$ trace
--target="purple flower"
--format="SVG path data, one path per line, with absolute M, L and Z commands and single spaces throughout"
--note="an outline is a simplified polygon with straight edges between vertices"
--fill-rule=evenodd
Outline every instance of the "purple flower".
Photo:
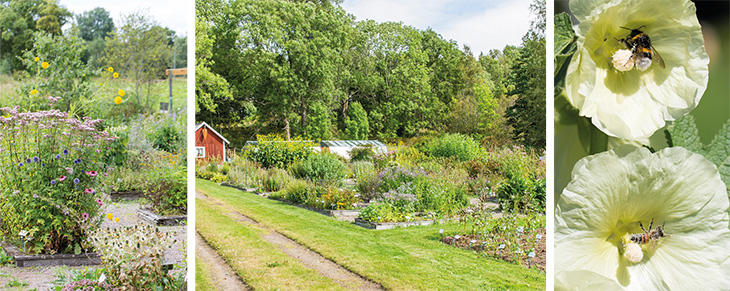
M 20 167 L 22 167 L 24 165 L 21 161 L 18 165 Z
M 100 199 L 96 199 L 96 203 L 97 202 L 99 206 L 103 206 L 102 200 Z
M 74 161 L 75 164 L 78 164 L 82 161 L 80 160 L 82 159 L 78 158 L 75 160 Z
M 64 155 L 68 155 L 69 153 L 70 152 L 66 149 L 64 149 L 63 153 Z
M 33 198 L 39 198 L 39 196 L 37 194 L 33 194 Z
M 61 155 L 60 157 L 60 154 L 57 154 L 56 157 L 58 159 L 60 159 Z
M 26 161 L 27 163 L 31 163 L 31 159 L 29 158 L 27 158 Z
M 56 180 L 51 180 L 51 185 L 55 185 L 56 184 Z
M 73 181 L 75 185 L 76 184 L 80 183 L 80 180 L 77 178 L 76 177 Z
M 39 156 L 38 158 L 37 156 L 33 158 L 34 163 L 35 162 L 39 162 L 40 158 L 39 160 Z
M 87 213 L 83 213 L 82 216 L 83 219 L 85 220 L 89 218 L 89 214 Z
M 47 165 L 44 163 L 42 163 L 42 167 L 45 167 Z

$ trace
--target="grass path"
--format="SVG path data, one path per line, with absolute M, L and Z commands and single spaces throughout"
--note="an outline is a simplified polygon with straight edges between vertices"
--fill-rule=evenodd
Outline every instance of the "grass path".
M 207 196 L 221 201 L 228 207 L 259 222 L 263 226 L 281 233 L 351 271 L 380 284 L 386 289 L 401 290 L 426 290 L 449 289 L 453 290 L 532 289 L 545 289 L 545 274 L 533 269 L 527 269 L 518 265 L 485 258 L 475 253 L 440 244 L 439 228 L 445 229 L 445 234 L 462 232 L 463 228 L 456 224 L 447 224 L 376 231 L 362 228 L 353 224 L 336 220 L 320 214 L 283 203 L 267 199 L 235 189 L 221 186 L 206 180 L 196 179 L 196 189 Z M 206 212 L 207 203 L 199 203 L 197 217 L 206 217 L 214 211 Z M 248 278 L 245 274 L 241 277 L 248 283 Z M 218 251 L 226 252 L 226 247 Z
M 197 232 L 196 235 L 196 290 L 250 290 L 250 288 L 243 283 L 229 266 L 225 262 L 207 243 Z M 201 279 L 199 283 L 198 279 Z

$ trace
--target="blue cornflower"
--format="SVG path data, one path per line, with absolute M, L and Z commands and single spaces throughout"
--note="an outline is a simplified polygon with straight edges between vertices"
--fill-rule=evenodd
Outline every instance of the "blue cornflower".
M 22 167 L 24 165 L 21 161 L 18 165 L 20 167 Z
M 60 157 L 60 154 L 57 154 L 56 157 L 58 159 L 60 159 L 61 155 Z
M 27 158 L 26 161 L 26 163 L 31 163 L 31 159 L 29 158 Z
M 78 164 L 82 161 L 80 160 L 82 159 L 78 158 L 75 160 L 74 161 L 75 164 Z
M 40 158 L 39 160 L 39 156 L 38 158 L 37 156 L 33 158 L 34 163 L 35 162 L 39 162 Z
M 45 167 L 47 165 L 44 163 L 42 163 L 42 167 Z
M 51 180 L 51 185 L 55 185 L 56 184 L 56 180 Z
M 68 155 L 69 153 L 70 152 L 66 149 L 64 149 L 63 153 L 64 155 Z
M 76 178 L 72 181 L 76 184 L 80 183 L 80 180 L 77 178 Z

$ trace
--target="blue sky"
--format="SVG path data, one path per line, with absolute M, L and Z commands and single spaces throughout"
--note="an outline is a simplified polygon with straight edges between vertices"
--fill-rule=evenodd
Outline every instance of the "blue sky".
M 155 1 L 144 0 L 60 0 L 59 4 L 66 7 L 75 15 L 92 9 L 96 7 L 101 7 L 109 11 L 116 25 L 120 24 L 121 14 L 126 14 L 139 9 L 148 9 L 148 13 L 163 27 L 167 27 L 177 32 L 178 37 L 187 35 L 188 11 L 193 9 L 194 2 L 190 0 L 177 1 L 171 0 L 153 0 Z
M 341 5 L 348 13 L 355 15 L 357 20 L 371 19 L 380 22 L 390 21 L 399 22 L 424 30 L 430 27 L 445 39 L 458 41 L 460 47 L 465 44 L 471 47 L 474 54 L 478 56 L 479 52 L 487 53 L 491 49 L 502 49 L 507 45 L 520 45 L 522 36 L 526 33 L 529 28 L 530 18 L 529 7 L 531 0 L 516 0 L 512 1 L 494 0 L 378 0 L 345 0 Z

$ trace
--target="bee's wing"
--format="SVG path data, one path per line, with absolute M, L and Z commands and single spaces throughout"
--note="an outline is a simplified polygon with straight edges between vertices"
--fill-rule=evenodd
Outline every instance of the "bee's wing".
M 661 68 L 665 68 L 665 64 L 664 61 L 657 51 L 655 50 L 653 46 L 651 46 L 652 56 L 653 60 L 657 62 L 660 66 Z

